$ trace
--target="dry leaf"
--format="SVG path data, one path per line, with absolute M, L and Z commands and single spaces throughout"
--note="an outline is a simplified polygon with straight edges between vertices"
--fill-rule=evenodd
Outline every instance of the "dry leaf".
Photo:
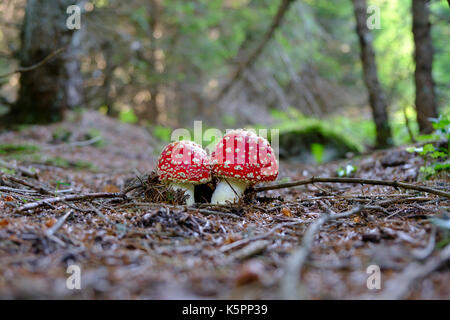
M 120 192 L 120 190 L 117 186 L 109 184 L 105 186 L 104 186 L 102 190 L 104 192 L 111 193 L 115 193 Z
M 14 201 L 14 198 L 10 196 L 4 196 L 3 199 L 3 201 L 7 202 Z
M 264 271 L 264 266 L 260 261 L 254 260 L 250 260 L 240 266 L 237 276 L 235 280 L 236 285 L 239 286 L 251 283 L 260 280 L 261 277 Z
M 7 219 L 1 219 L 0 222 L 0 227 L 3 227 L 8 225 L 9 224 L 9 220 Z
M 293 215 L 290 209 L 286 207 L 283 207 L 281 210 L 281 212 L 284 216 L 289 217 L 293 217 Z
M 50 228 L 51 227 L 58 221 L 56 219 L 52 217 L 52 218 L 47 219 L 47 221 L 45 223 L 46 226 Z
M 241 239 L 242 238 L 236 235 L 230 234 L 232 235 L 228 235 L 225 239 L 223 243 L 224 244 L 228 244 L 232 243 Z

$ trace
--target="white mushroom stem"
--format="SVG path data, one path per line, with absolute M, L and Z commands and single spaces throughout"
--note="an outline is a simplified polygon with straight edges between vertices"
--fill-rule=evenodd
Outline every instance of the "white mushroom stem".
M 238 202 L 241 197 L 246 189 L 250 185 L 246 182 L 241 180 L 230 178 L 225 179 L 221 179 L 214 192 L 212 196 L 211 203 L 214 204 L 225 204 L 228 202 L 234 203 Z
M 194 204 L 195 203 L 194 190 L 194 184 L 188 183 L 179 183 L 171 182 L 168 186 L 175 190 L 180 190 L 184 191 L 185 195 L 186 195 L 190 196 L 186 199 L 186 204 L 190 206 Z

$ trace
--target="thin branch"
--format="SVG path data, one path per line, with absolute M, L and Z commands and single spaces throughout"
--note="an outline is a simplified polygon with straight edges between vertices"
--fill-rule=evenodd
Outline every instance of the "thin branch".
M 0 78 L 7 77 L 12 75 L 16 73 L 21 73 L 31 71 L 38 68 L 43 65 L 66 49 L 66 47 L 63 47 L 56 50 L 49 54 L 49 55 L 39 62 L 31 66 L 25 67 L 20 67 L 17 69 L 13 71 L 4 74 L 0 74 Z
M 326 222 L 349 216 L 360 212 L 368 207 L 362 206 L 358 206 L 342 213 L 334 214 L 330 214 L 331 210 L 327 210 L 328 212 L 324 213 L 314 222 L 310 225 L 303 236 L 302 242 L 301 246 L 290 255 L 287 261 L 285 269 L 285 274 L 281 281 L 281 294 L 283 299 L 297 299 L 301 271 L 311 251 L 316 234 L 318 233 L 320 229 Z
M 11 164 L 4 161 L 0 159 L 0 166 L 3 167 L 7 168 L 11 170 L 19 171 L 23 176 L 25 176 L 39 180 L 38 173 L 36 172 L 34 172 L 26 168 L 19 166 L 16 164 Z
M 388 206 L 392 204 L 404 203 L 417 202 L 422 202 L 431 201 L 440 198 L 424 197 L 408 197 L 406 198 L 398 198 L 390 200 L 386 200 L 379 202 L 378 203 L 379 206 L 383 206 L 384 207 Z
M 67 213 L 60 217 L 56 223 L 45 231 L 45 235 L 47 236 L 51 236 L 62 227 L 64 223 L 71 213 L 73 213 L 73 211 L 72 209 L 67 212 Z
M 393 279 L 388 281 L 382 293 L 374 298 L 376 299 L 389 300 L 405 298 L 410 293 L 410 289 L 420 280 L 426 277 L 450 260 L 450 245 L 448 245 L 443 249 L 437 255 L 423 264 L 416 262 L 410 263 L 401 274 Z
M 291 3 L 296 0 L 281 0 L 281 3 L 275 16 L 269 28 L 263 37 L 260 43 L 253 52 L 249 55 L 247 59 L 240 63 L 238 67 L 234 73 L 231 79 L 222 89 L 216 97 L 215 101 L 221 100 L 230 90 L 236 82 L 242 75 L 245 70 L 253 65 L 263 51 L 264 48 L 269 41 L 272 37 L 278 27 L 280 26 L 283 19 L 289 8 Z
M 291 226 L 305 223 L 304 219 L 298 221 L 282 223 L 279 224 L 274 227 L 267 232 L 262 234 L 242 239 L 223 246 L 220 249 L 221 252 L 226 252 L 233 249 L 245 244 L 249 243 L 249 242 L 263 239 L 270 236 L 271 235 L 276 231 L 286 226 Z
M 51 150 L 63 147 L 83 147 L 87 146 L 92 145 L 102 140 L 102 138 L 101 136 L 97 136 L 88 140 L 80 141 L 76 141 L 69 143 L 61 144 L 50 146 L 44 147 L 43 150 Z
M 210 210 L 197 208 L 192 208 L 188 207 L 187 210 L 192 210 L 205 214 L 217 215 L 220 216 L 233 218 L 237 219 L 241 219 L 243 218 L 235 214 L 227 212 L 223 212 Z
M 36 195 L 38 194 L 35 190 L 21 189 L 4 186 L 0 186 L 0 191 L 5 192 L 10 192 L 22 194 L 31 194 Z
M 73 210 L 71 209 L 65 214 L 61 217 L 60 217 L 56 223 L 44 232 L 44 233 L 46 237 L 64 247 L 67 245 L 53 234 L 60 229 L 64 224 L 67 218 L 72 214 Z
M 339 183 L 360 184 L 379 185 L 390 186 L 396 188 L 400 188 L 424 192 L 434 194 L 448 198 L 450 198 L 450 193 L 448 192 L 437 190 L 429 187 L 411 184 L 395 181 L 389 181 L 369 179 L 355 178 L 315 177 L 311 177 L 311 178 L 292 182 L 259 187 L 253 189 L 254 192 L 260 192 L 269 190 L 273 190 L 293 187 L 321 182 L 326 183 Z
M 434 251 L 436 243 L 436 237 L 437 229 L 435 225 L 432 225 L 432 229 L 428 243 L 425 248 L 421 248 L 415 249 L 412 250 L 411 253 L 415 259 L 423 261 L 424 260 L 428 258 Z
M 60 197 L 48 198 L 26 204 L 18 208 L 16 212 L 23 212 L 27 210 L 34 209 L 42 206 L 60 202 L 67 201 L 74 201 L 89 200 L 101 198 L 113 198 L 120 197 L 124 198 L 126 196 L 121 193 L 87 193 L 89 194 L 72 195 L 62 196 Z
M 22 179 L 20 179 L 16 177 L 4 174 L 4 177 L 9 180 L 13 182 L 30 188 L 42 194 L 52 195 L 55 193 L 42 186 L 37 186 L 33 184 Z
M 264 251 L 269 246 L 271 242 L 267 240 L 259 240 L 254 242 L 253 242 L 244 247 L 230 255 L 230 259 L 244 260 L 256 255 Z

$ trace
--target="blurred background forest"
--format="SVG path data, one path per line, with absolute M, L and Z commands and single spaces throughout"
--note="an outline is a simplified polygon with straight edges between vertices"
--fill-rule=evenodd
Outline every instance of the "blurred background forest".
M 66 109 L 78 113 L 90 108 L 120 121 L 142 125 L 161 141 L 168 141 L 173 128 L 182 127 L 192 128 L 194 120 L 202 120 L 204 127 L 230 128 L 246 126 L 280 128 L 299 135 L 281 137 L 285 153 L 301 140 L 345 145 L 346 150 L 362 151 L 373 146 L 381 147 L 415 141 L 420 131 L 429 134 L 431 126 L 427 118 L 448 114 L 450 107 L 450 9 L 447 0 L 418 1 L 414 0 L 329 1 L 321 0 L 274 1 L 264 0 L 134 0 L 128 1 L 108 0 L 50 1 L 0 0 L 0 114 L 7 122 L 19 125 L 60 121 Z M 355 12 L 364 13 L 371 4 L 380 9 L 380 28 L 369 30 L 362 22 L 360 30 L 356 28 Z M 67 7 L 75 3 L 81 7 L 81 29 L 66 30 Z M 419 56 L 423 74 L 416 74 L 415 49 L 423 52 Z M 25 68 L 49 58 L 45 64 L 29 71 Z M 416 106 L 421 107 L 423 123 L 419 126 Z M 421 98 L 416 92 L 417 85 L 425 96 Z M 432 60 L 432 80 L 427 79 Z M 370 60 L 374 53 L 376 66 Z
M 443 299 L 450 300 L 450 43 L 450 0 L 0 0 L 0 299 L 205 299 Z M 279 172 L 276 183 L 252 186 L 236 204 L 217 206 L 211 200 L 222 183 L 215 174 L 210 182 L 193 187 L 195 204 L 183 205 L 186 199 L 154 171 L 161 152 L 177 127 L 194 131 L 197 121 L 202 121 L 203 148 L 216 140 L 205 133 L 237 128 L 268 129 L 270 142 L 279 155 Z M 67 285 L 73 263 L 82 269 L 82 291 Z M 278 146 L 271 129 L 278 129 Z

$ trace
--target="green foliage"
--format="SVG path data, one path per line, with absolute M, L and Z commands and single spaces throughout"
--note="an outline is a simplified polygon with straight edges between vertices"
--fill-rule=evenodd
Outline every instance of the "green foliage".
M 0 154 L 20 153 L 30 153 L 35 152 L 39 150 L 38 146 L 23 144 L 0 144 Z
M 37 162 L 41 162 L 47 165 L 50 165 L 65 168 L 87 169 L 93 170 L 95 167 L 91 162 L 87 161 L 78 160 L 74 161 L 61 157 L 40 157 L 41 161 L 37 161 Z
M 342 141 L 343 144 L 348 146 L 349 149 L 358 152 L 362 152 L 364 149 L 364 135 L 358 129 L 361 124 L 365 125 L 366 123 L 346 121 L 349 119 L 342 117 L 336 117 L 324 119 L 305 117 L 296 110 L 292 109 L 286 113 L 278 111 L 272 111 L 272 115 L 274 115 L 279 119 L 284 119 L 272 127 L 275 129 L 279 129 L 281 135 L 287 132 L 296 132 L 300 133 L 319 132 L 326 138 Z M 266 127 L 261 125 L 253 126 L 257 129 Z M 268 139 L 271 140 L 270 129 L 268 133 L 269 134 Z M 315 147 L 319 153 L 320 153 L 319 147 Z M 366 124 L 370 124 L 369 120 Z
M 106 143 L 104 138 L 102 137 L 100 129 L 92 128 L 85 133 L 85 139 L 88 140 L 89 140 L 97 138 L 99 139 L 94 143 L 91 145 L 98 147 L 104 147 Z
M 229 127 L 234 127 L 237 121 L 236 117 L 229 115 L 224 115 L 222 118 L 223 123 L 226 127 L 231 128 Z
M 55 196 L 59 190 L 60 186 L 69 186 L 72 184 L 62 181 L 58 181 L 60 180 L 56 181 L 55 182 L 56 185 L 55 190 Z
M 443 148 L 436 148 L 433 144 L 429 143 L 424 145 L 423 147 L 416 148 L 412 147 L 405 149 L 409 152 L 415 152 L 419 154 L 423 157 L 426 162 L 426 165 L 420 167 L 420 171 L 424 176 L 426 180 L 434 176 L 440 172 L 450 172 L 449 151 Z
M 439 230 L 442 232 L 442 237 L 440 241 L 436 244 L 436 249 L 440 249 L 450 244 L 450 217 L 448 213 L 448 207 L 441 207 L 440 210 L 442 212 L 439 217 L 434 216 L 429 218 L 429 219 L 433 225 L 434 224 L 437 228 Z
M 71 136 L 72 136 L 72 132 L 69 130 L 63 127 L 57 127 L 52 133 L 52 140 L 55 142 L 68 142 Z
M 6 173 L 7 174 L 14 175 L 16 173 L 15 170 L 7 168 L 1 167 L 0 168 L 0 172 Z
M 422 156 L 426 163 L 425 165 L 420 167 L 420 171 L 427 180 L 439 173 L 443 173 L 449 175 L 450 171 L 450 147 L 449 143 L 450 137 L 450 122 L 448 117 L 441 116 L 437 119 L 433 119 L 433 126 L 436 130 L 434 134 L 425 136 L 429 139 L 444 141 L 448 148 L 438 147 L 434 146 L 432 143 L 428 143 L 420 147 L 410 147 L 405 150 L 412 153 L 414 152 L 419 154 Z
M 172 129 L 170 128 L 158 125 L 153 128 L 152 132 L 155 137 L 164 142 L 169 142 L 171 141 L 171 137 Z
M 314 157 L 316 163 L 319 164 L 323 163 L 323 159 L 324 155 L 325 147 L 323 144 L 317 143 L 312 143 L 311 146 L 311 152 Z
M 119 119 L 121 122 L 128 123 L 135 123 L 139 120 L 138 119 L 133 110 L 134 109 L 128 108 L 124 108 L 126 109 L 122 109 L 119 114 Z
M 348 164 L 344 167 L 341 167 L 336 170 L 336 175 L 339 177 L 353 177 L 356 172 L 357 172 L 358 168 L 357 166 L 354 166 L 350 164 Z

